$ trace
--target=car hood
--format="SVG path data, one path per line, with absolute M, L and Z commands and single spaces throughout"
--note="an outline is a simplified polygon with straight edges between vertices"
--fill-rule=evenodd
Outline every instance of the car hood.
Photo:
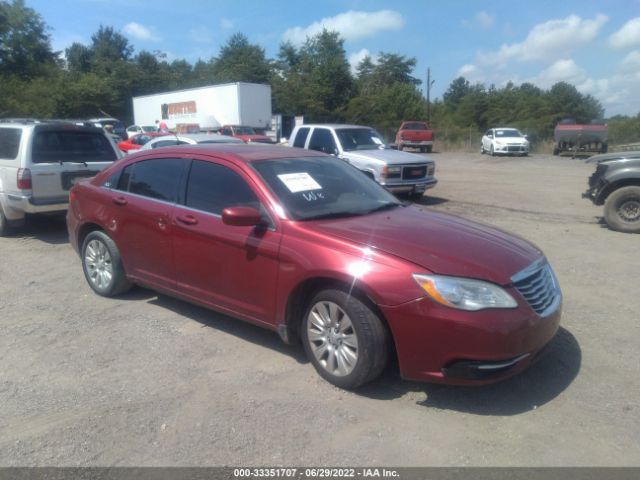
M 510 278 L 542 256 L 542 252 L 528 241 L 493 227 L 450 215 L 414 206 L 408 206 L 369 215 L 339 219 L 312 221 L 307 224 L 311 229 L 373 248 L 404 259 L 437 274 L 483 279 L 502 285 L 511 284 Z
M 370 150 L 350 151 L 344 151 L 343 156 L 349 159 L 377 160 L 383 163 L 392 165 L 397 164 L 417 164 L 434 163 L 431 159 L 423 156 L 391 149 L 374 149 Z

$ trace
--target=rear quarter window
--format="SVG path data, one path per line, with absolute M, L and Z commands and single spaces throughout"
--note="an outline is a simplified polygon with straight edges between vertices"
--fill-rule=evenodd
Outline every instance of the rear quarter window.
M 22 132 L 22 130 L 17 128 L 0 128 L 0 159 L 8 159 L 12 160 L 16 159 L 18 154 Z
M 98 162 L 115 161 L 118 157 L 107 137 L 100 131 L 95 132 L 76 130 L 53 131 L 47 130 L 38 132 L 34 135 L 32 153 L 32 163 L 76 162 Z

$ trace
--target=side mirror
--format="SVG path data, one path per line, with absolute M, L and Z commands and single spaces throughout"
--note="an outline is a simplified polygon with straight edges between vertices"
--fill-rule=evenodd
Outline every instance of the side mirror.
M 332 152 L 330 153 L 333 155 L 337 157 L 339 156 L 339 151 L 337 147 L 334 147 Z
M 262 217 L 259 211 L 253 207 L 241 206 L 225 208 L 222 213 L 222 220 L 224 224 L 232 226 L 253 226 L 257 225 L 262 221 Z

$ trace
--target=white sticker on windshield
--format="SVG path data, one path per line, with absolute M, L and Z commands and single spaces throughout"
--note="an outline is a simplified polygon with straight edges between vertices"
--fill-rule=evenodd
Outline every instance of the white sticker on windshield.
M 297 193 L 303 191 L 318 190 L 323 188 L 306 172 L 281 174 L 278 177 L 292 193 Z
M 383 145 L 383 143 L 379 138 L 375 137 L 371 137 L 372 141 L 376 144 L 381 145 Z

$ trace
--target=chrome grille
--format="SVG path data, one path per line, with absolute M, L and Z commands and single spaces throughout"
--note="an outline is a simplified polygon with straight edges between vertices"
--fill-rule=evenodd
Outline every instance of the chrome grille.
M 512 281 L 514 286 L 535 312 L 542 316 L 545 316 L 556 310 L 561 298 L 561 293 L 555 276 L 550 266 L 544 257 L 512 277 Z
M 427 170 L 427 165 L 419 165 L 417 166 L 404 166 L 402 173 L 402 179 L 412 179 L 421 178 L 425 177 Z

